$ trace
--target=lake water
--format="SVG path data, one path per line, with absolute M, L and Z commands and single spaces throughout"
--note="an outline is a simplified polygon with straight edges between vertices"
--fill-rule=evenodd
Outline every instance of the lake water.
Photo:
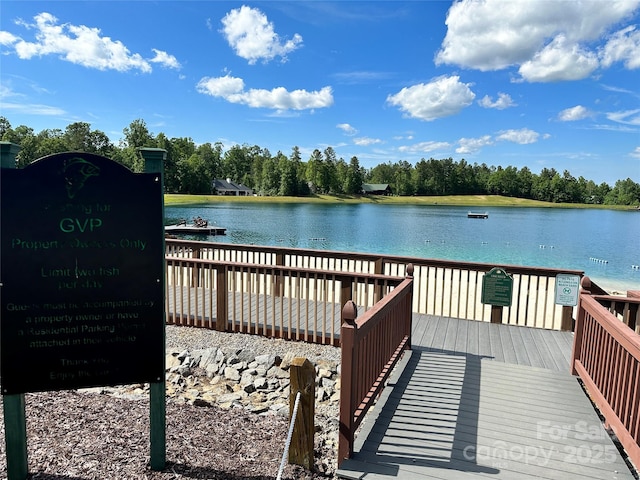
M 640 245 L 640 212 L 587 209 L 559 209 L 493 207 L 474 210 L 489 213 L 488 219 L 467 219 L 468 207 L 359 204 L 294 204 L 234 203 L 230 202 L 186 207 L 166 207 L 166 223 L 174 223 L 183 218 L 189 221 L 198 215 L 213 224 L 227 229 L 227 236 L 210 236 L 197 238 L 214 242 L 349 251 L 500 264 L 552 267 L 581 270 L 605 288 L 619 290 L 640 289 L 640 266 Z

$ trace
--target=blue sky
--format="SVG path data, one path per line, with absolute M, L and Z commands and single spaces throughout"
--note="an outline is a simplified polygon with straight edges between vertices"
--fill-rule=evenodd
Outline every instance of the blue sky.
M 0 5 L 0 112 L 15 127 L 24 123 L 38 132 L 82 121 L 105 133 L 117 144 L 130 122 L 143 118 L 152 134 L 164 133 L 169 137 L 190 137 L 197 143 L 222 141 L 225 150 L 236 144 L 255 145 L 288 155 L 296 144 L 306 161 L 313 150 L 330 146 L 347 162 L 355 154 L 364 168 L 404 160 L 414 164 L 422 158 L 448 158 L 486 165 L 528 167 L 536 174 L 545 167 L 613 185 L 616 180 L 630 178 L 640 183 L 640 0 L 571 1 L 567 0 L 335 2 L 111 1 L 3 1 Z

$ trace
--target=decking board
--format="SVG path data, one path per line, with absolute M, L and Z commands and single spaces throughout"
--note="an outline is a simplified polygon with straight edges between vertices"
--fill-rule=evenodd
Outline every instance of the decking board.
M 600 420 L 575 378 L 564 372 L 523 365 L 515 365 L 463 353 L 447 353 L 414 345 L 414 350 L 406 355 L 376 407 L 376 414 L 366 418 L 352 458 L 344 462 L 338 472 L 340 477 L 367 480 L 398 479 L 402 480 L 443 479 L 523 479 L 576 480 L 633 479 L 632 475 L 602 426 Z

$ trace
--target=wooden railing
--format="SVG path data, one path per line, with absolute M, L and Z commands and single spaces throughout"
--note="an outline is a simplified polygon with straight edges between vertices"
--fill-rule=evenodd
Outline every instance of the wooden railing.
M 403 352 L 411 347 L 411 338 L 413 279 L 411 275 L 413 269 L 410 264 L 407 268 L 407 278 L 396 288 L 373 307 L 358 317 L 357 306 L 352 302 L 348 302 L 343 309 L 343 321 L 341 332 L 342 344 L 340 410 L 338 464 L 350 457 L 353 451 L 355 433 L 365 415 L 385 386 L 385 382 Z
M 555 305 L 555 279 L 558 274 L 584 275 L 582 271 L 533 267 L 438 260 L 344 252 L 240 245 L 167 239 L 167 256 L 174 257 L 279 266 L 297 268 L 393 276 L 402 277 L 406 275 L 405 266 L 411 263 L 414 267 L 414 297 L 412 309 L 415 313 L 420 313 L 483 321 L 491 321 L 491 306 L 482 304 L 481 299 L 483 275 L 494 267 L 500 267 L 513 277 L 513 301 L 511 307 L 504 307 L 500 316 L 502 323 L 559 330 L 570 330 L 578 308 Z
M 571 364 L 572 374 L 580 376 L 588 392 L 634 464 L 640 467 L 640 335 L 631 328 L 629 311 L 637 312 L 640 300 L 634 291 L 627 297 L 612 297 L 590 294 L 591 283 L 586 276 L 582 283 Z
M 402 282 L 403 278 L 380 275 L 319 270 L 202 259 L 168 255 L 166 259 L 167 266 L 166 297 L 166 323 L 171 324 L 202 327 L 223 331 L 247 333 L 325 344 L 339 345 L 341 307 L 349 300 L 355 301 L 364 311 L 370 308 Z

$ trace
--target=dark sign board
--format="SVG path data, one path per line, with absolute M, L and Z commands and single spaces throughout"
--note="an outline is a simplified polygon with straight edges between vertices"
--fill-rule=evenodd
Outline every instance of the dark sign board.
M 483 276 L 481 302 L 484 304 L 488 304 L 496 306 L 511 306 L 512 299 L 513 281 L 512 277 L 506 273 L 506 271 L 500 268 L 493 268 Z
M 163 249 L 162 182 L 159 174 L 135 174 L 112 160 L 100 156 L 82 153 L 65 153 L 43 158 L 20 170 L 1 169 L 0 266 L 0 304 L 2 394 L 7 394 L 158 381 L 163 377 L 164 337 L 163 299 L 164 253 Z

